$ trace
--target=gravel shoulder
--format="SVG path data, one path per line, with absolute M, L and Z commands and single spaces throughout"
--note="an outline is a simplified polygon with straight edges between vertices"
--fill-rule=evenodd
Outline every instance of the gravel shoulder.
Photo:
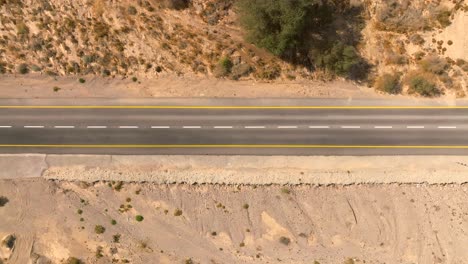
M 459 184 L 468 182 L 468 156 L 365 156 L 361 157 L 345 156 L 313 156 L 309 157 L 281 156 L 154 156 L 68 155 L 32 155 L 0 155 L 3 169 L 0 173 L 0 179 L 7 179 L 41 177 L 55 180 L 78 181 L 92 182 L 106 180 L 132 182 L 181 183 L 248 184 L 266 185 L 271 184 L 349 184 L 372 183 L 380 184 L 391 183 L 421 183 L 440 184 L 455 183 Z

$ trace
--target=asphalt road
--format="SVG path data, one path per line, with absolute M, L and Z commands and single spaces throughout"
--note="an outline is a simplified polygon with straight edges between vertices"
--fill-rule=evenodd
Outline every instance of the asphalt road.
M 468 154 L 468 108 L 435 108 L 365 107 L 273 107 L 193 107 L 170 107 L 156 108 L 123 106 L 103 108 L 85 107 L 64 108 L 60 107 L 50 108 L 31 107 L 27 108 L 10 107 L 0 107 L 0 153 L 44 153 L 115 154 L 230 154 L 253 155 L 457 155 Z

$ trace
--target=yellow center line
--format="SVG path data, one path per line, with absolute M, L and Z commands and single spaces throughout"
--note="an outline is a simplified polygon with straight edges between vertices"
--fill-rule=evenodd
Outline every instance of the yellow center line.
M 86 105 L 38 105 L 34 106 L 30 105 L 0 105 L 0 109 L 240 109 L 264 109 L 268 110 L 281 109 L 332 109 L 468 109 L 468 106 L 198 106 L 158 105 Z
M 292 144 L 0 144 L 0 148 L 79 148 L 315 148 L 317 149 L 322 148 L 326 149 L 329 148 L 333 149 L 340 148 L 363 149 L 468 149 L 468 145 L 436 145 L 432 146 L 428 145 L 403 145 L 399 146 L 395 145 L 322 145 Z

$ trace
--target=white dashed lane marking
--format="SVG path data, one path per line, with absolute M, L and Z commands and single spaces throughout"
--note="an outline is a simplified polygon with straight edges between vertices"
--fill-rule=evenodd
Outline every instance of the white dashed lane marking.
M 151 126 L 152 129 L 168 129 L 171 127 L 169 126 Z
M 422 126 L 407 126 L 408 129 L 423 129 L 426 127 Z
M 231 129 L 234 127 L 232 126 L 216 126 L 213 128 L 218 129 Z
M 278 129 L 296 129 L 299 127 L 295 126 L 278 126 Z
M 107 128 L 107 126 L 87 126 L 88 129 L 102 129 Z
M 0 128 L 11 128 L 13 126 L 0 126 Z
M 263 129 L 266 127 L 264 126 L 245 126 L 246 129 Z
M 119 128 L 124 129 L 137 129 L 140 127 L 136 126 L 119 126 Z
M 44 128 L 44 126 L 35 126 L 28 125 L 24 126 L 24 128 Z
M 202 127 L 200 126 L 183 126 L 184 129 L 199 129 Z
M 362 127 L 358 126 L 341 126 L 341 128 L 346 129 L 358 129 Z
M 437 128 L 442 129 L 455 129 L 458 127 L 454 126 L 440 126 Z
M 378 129 L 391 129 L 394 127 L 390 126 L 376 126 L 373 128 Z
M 54 126 L 54 128 L 61 129 L 71 129 L 76 127 L 74 126 Z
M 327 126 L 309 126 L 309 128 L 314 129 L 328 129 L 331 127 Z

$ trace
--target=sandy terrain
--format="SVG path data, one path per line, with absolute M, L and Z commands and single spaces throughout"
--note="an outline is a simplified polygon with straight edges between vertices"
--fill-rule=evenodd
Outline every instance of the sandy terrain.
M 288 81 L 271 83 L 252 81 L 238 81 L 210 78 L 169 76 L 148 79 L 142 78 L 135 82 L 130 79 L 93 77 L 95 76 L 82 77 L 87 81 L 81 85 L 76 77 L 50 77 L 38 74 L 31 74 L 27 76 L 0 75 L 0 98 L 139 98 L 182 97 L 199 97 L 214 98 L 218 97 L 237 98 L 279 97 L 286 98 L 320 97 L 325 98 L 386 98 L 376 93 L 373 89 L 362 87 L 346 81 L 335 81 L 327 83 L 318 81 Z M 54 87 L 61 88 L 54 92 Z
M 468 242 L 468 209 L 466 201 L 468 190 L 467 185 L 372 185 L 334 186 L 299 186 L 293 187 L 267 186 L 251 187 L 245 186 L 124 184 L 119 192 L 115 183 L 112 188 L 106 183 L 87 184 L 46 181 L 42 179 L 0 180 L 0 194 L 10 199 L 0 210 L 0 238 L 12 233 L 16 238 L 12 252 L 3 245 L 0 254 L 10 259 L 7 263 L 30 263 L 28 259 L 48 259 L 56 264 L 72 255 L 88 263 L 110 263 L 112 259 L 122 264 L 124 259 L 132 263 L 315 263 L 432 263 L 466 263 L 468 253 L 465 246 Z M 95 225 L 102 225 L 106 230 L 101 234 L 95 234 Z M 135 215 L 142 215 L 145 219 L 140 222 L 135 220 Z M 113 235 L 120 235 L 119 242 L 113 242 Z M 116 225 L 111 224 L 112 219 L 116 220 Z

